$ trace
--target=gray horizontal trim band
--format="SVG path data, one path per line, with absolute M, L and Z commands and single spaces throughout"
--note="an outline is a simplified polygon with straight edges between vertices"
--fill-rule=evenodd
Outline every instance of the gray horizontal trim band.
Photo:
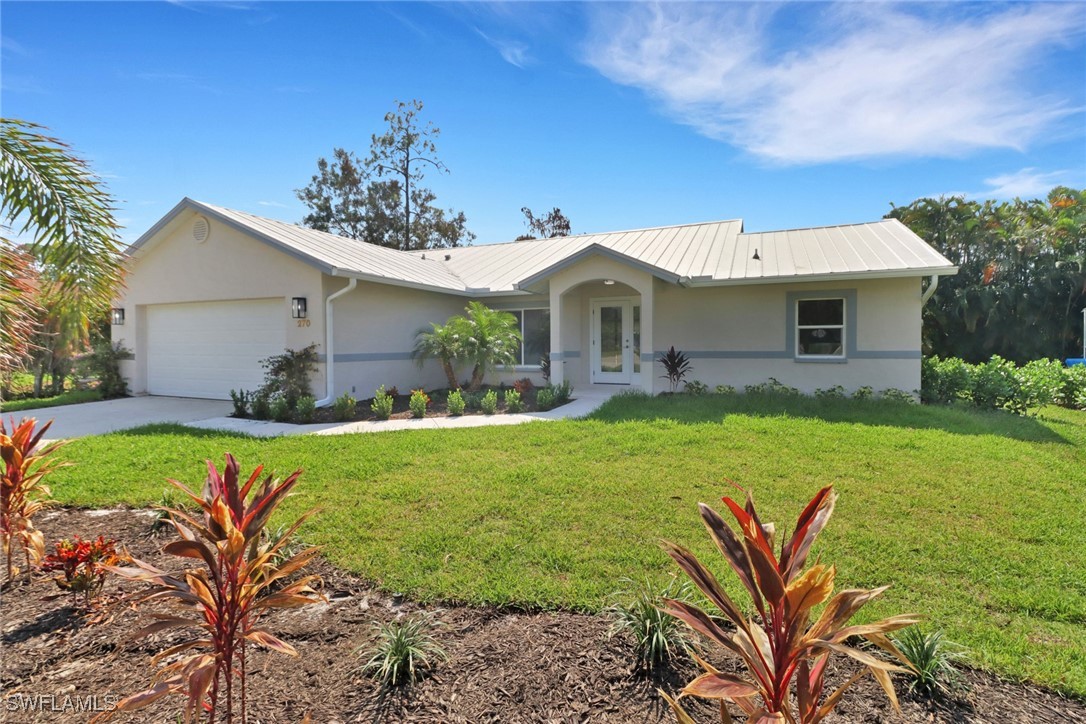
M 557 360 L 580 358 L 580 350 L 570 350 L 572 351 L 560 352 L 553 352 L 549 355 L 552 361 Z
M 919 350 L 863 350 L 851 352 L 848 358 L 841 358 L 811 357 L 795 356 L 787 350 L 779 351 L 711 350 L 709 351 L 685 351 L 686 356 L 691 359 L 793 359 L 800 362 L 820 362 L 841 363 L 850 359 L 872 359 L 919 360 L 923 356 Z M 654 354 L 656 360 L 667 351 L 659 351 Z M 642 354 L 642 359 L 646 360 L 646 355 Z
M 792 355 L 786 351 L 757 351 L 735 350 L 711 350 L 709 351 L 687 351 L 683 352 L 689 359 L 789 359 Z M 664 350 L 655 352 L 655 359 L 657 359 L 668 352 Z
M 411 352 L 379 352 L 377 353 L 338 353 L 334 354 L 334 363 L 359 362 L 394 361 L 411 361 Z M 323 353 L 318 356 L 318 362 L 326 362 L 327 358 Z
M 857 350 L 850 353 L 853 358 L 862 359 L 899 359 L 918 360 L 922 358 L 922 354 L 920 350 Z

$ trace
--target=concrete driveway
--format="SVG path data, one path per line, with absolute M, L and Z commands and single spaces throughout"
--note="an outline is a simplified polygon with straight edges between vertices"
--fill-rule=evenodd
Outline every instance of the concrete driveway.
M 227 416 L 232 412 L 232 403 L 228 401 L 150 396 L 143 396 L 47 408 L 27 410 L 13 413 L 2 413 L 4 418 L 14 417 L 17 421 L 23 417 L 35 417 L 41 422 L 53 419 L 53 424 L 47 434 L 49 439 L 72 438 L 100 434 L 147 424 L 169 422 L 184 423 Z

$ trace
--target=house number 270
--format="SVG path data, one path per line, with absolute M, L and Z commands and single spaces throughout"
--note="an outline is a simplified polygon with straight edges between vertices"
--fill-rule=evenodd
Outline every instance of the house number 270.
M 309 327 L 311 320 L 309 319 L 299 319 L 295 321 L 297 322 L 297 327 Z

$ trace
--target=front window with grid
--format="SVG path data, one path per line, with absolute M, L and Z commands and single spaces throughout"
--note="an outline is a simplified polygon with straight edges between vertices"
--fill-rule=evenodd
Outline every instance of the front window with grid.
M 846 334 L 845 300 L 841 298 L 797 300 L 796 320 L 796 357 L 844 357 Z
M 517 318 L 523 341 L 516 353 L 517 366 L 538 366 L 542 358 L 550 352 L 550 313 L 548 309 L 509 310 Z

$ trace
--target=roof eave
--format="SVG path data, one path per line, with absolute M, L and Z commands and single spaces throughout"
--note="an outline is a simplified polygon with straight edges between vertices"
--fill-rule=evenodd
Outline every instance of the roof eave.
M 764 277 L 750 277 L 738 279 L 715 279 L 707 277 L 695 277 L 689 280 L 688 287 L 734 286 L 791 283 L 802 283 L 847 280 L 881 279 L 938 276 L 951 276 L 957 274 L 958 266 L 938 267 L 827 273 L 823 274 L 795 275 Z
M 331 268 L 325 273 L 342 278 L 352 278 L 367 282 L 440 293 L 451 294 L 468 297 L 476 295 L 476 291 L 463 288 L 449 287 L 433 284 L 428 284 L 371 274 L 340 268 Z
M 591 256 L 602 256 L 638 269 L 664 281 L 674 284 L 680 284 L 684 279 L 678 275 L 607 247 L 597 243 L 593 243 L 575 253 L 565 257 L 537 272 L 513 284 L 514 289 L 531 292 L 540 287 L 536 286 L 553 275 Z

